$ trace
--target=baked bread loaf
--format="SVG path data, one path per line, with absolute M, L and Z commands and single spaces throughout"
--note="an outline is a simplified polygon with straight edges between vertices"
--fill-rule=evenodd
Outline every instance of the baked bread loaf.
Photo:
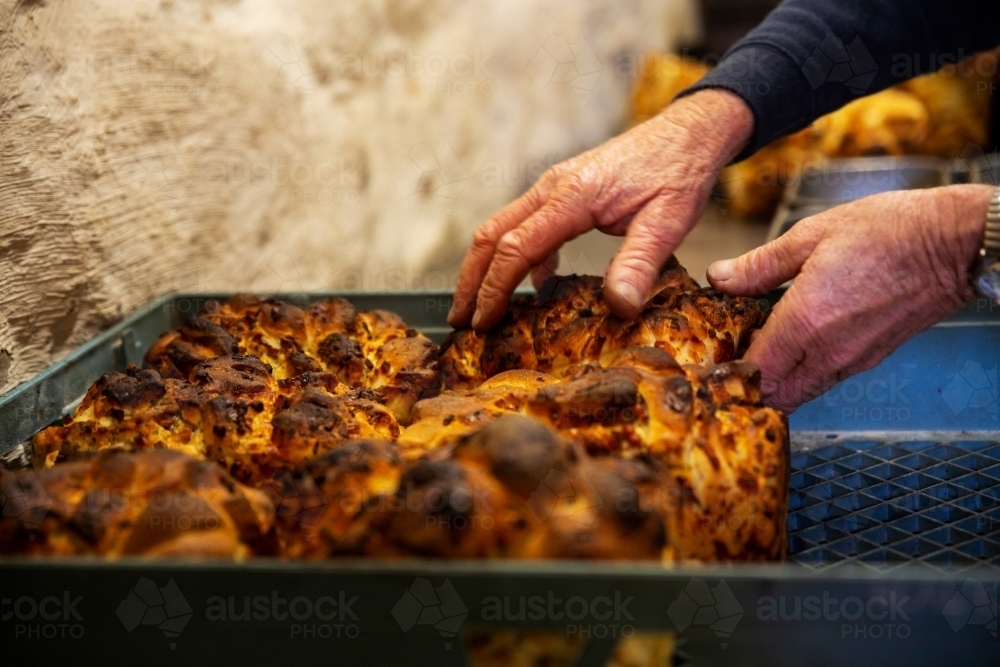
M 258 486 L 279 470 L 293 470 L 310 459 L 354 439 L 368 437 L 395 439 L 399 433 L 399 424 L 376 392 L 344 386 L 333 373 L 311 372 L 282 380 L 274 380 L 269 366 L 253 356 L 227 355 L 200 362 L 190 373 L 191 381 L 161 377 L 156 370 L 130 367 L 126 373 L 106 373 L 91 388 L 66 424 L 47 428 L 35 436 L 32 444 L 36 465 L 48 466 L 99 450 L 173 449 L 199 459 L 215 461 L 242 483 Z
M 155 450 L 133 453 L 107 451 L 44 470 L 0 471 L 5 507 L 0 520 L 0 549 L 4 554 L 188 557 L 214 557 L 237 558 L 273 551 L 273 506 L 263 492 L 243 487 L 213 463 L 195 460 L 181 453 L 167 450 Z
M 339 555 L 390 557 L 415 556 L 443 558 L 613 559 L 679 561 L 775 560 L 784 557 L 788 469 L 780 464 L 785 441 L 779 440 L 770 446 L 762 424 L 742 443 L 717 434 L 715 441 L 682 448 L 670 456 L 638 454 L 628 458 L 589 455 L 584 448 L 533 418 L 507 414 L 468 433 L 454 443 L 430 450 L 408 462 L 394 443 L 368 441 L 351 443 L 312 462 L 267 488 L 275 503 L 281 554 L 315 558 Z M 730 448 L 738 445 L 752 451 L 741 457 L 742 469 Z
M 598 361 L 617 350 L 635 346 L 651 346 L 666 351 L 680 363 L 710 365 L 734 360 L 749 333 L 763 323 L 765 314 L 755 299 L 743 297 L 728 297 L 712 289 L 699 287 L 672 256 L 661 272 L 642 311 L 636 318 L 625 321 L 614 316 L 601 296 L 602 280 L 594 276 L 551 277 L 537 295 L 514 298 L 506 315 L 494 329 L 485 334 L 468 329 L 454 331 L 442 345 L 440 367 L 445 387 L 457 390 L 473 390 L 495 374 L 514 369 L 538 370 L 560 377 L 573 365 Z
M 398 441 L 405 451 L 443 447 L 472 433 L 484 423 L 511 412 L 529 415 L 576 442 L 599 461 L 643 458 L 664 464 L 671 479 L 660 486 L 661 493 L 674 494 L 668 516 L 672 522 L 676 558 L 719 560 L 783 557 L 790 457 L 786 417 L 761 404 L 759 371 L 750 364 L 738 361 L 707 368 L 693 365 L 679 366 L 668 354 L 654 347 L 626 348 L 606 357 L 604 363 L 574 366 L 562 381 L 537 372 L 512 371 L 493 377 L 481 389 L 467 392 L 447 392 L 414 406 L 415 422 L 403 431 Z
M 163 378 L 189 379 L 196 366 L 214 357 L 239 354 L 255 356 L 272 369 L 273 378 L 280 381 L 307 373 L 333 372 L 340 382 L 352 388 L 374 390 L 402 424 L 407 422 L 410 407 L 419 399 L 435 395 L 439 388 L 437 365 L 438 348 L 433 342 L 410 327 L 397 314 L 380 310 L 358 312 L 348 300 L 337 298 L 323 299 L 304 309 L 275 299 L 250 295 L 237 295 L 224 304 L 209 300 L 202 314 L 190 318 L 183 326 L 160 337 L 145 356 L 145 367 L 156 369 Z
M 304 309 L 269 298 L 237 296 L 224 305 L 213 302 L 179 329 L 164 335 L 149 349 L 144 368 L 106 374 L 92 386 L 72 416 L 35 436 L 32 450 L 40 479 L 55 480 L 52 492 L 63 503 L 49 520 L 52 530 L 37 553 L 184 554 L 169 544 L 206 539 L 206 554 L 278 553 L 286 557 L 570 558 L 722 561 L 781 559 L 785 554 L 788 475 L 788 428 L 784 416 L 762 405 L 757 368 L 733 359 L 765 314 L 754 300 L 729 298 L 698 286 L 673 259 L 662 272 L 643 312 L 630 322 L 614 317 L 600 297 L 600 279 L 573 276 L 550 281 L 537 298 L 519 299 L 498 328 L 485 336 L 468 330 L 454 332 L 442 350 L 386 311 L 359 312 L 344 299 L 324 299 Z M 252 503 L 261 521 L 253 540 L 215 545 L 215 534 L 197 532 L 136 545 L 125 509 L 99 506 L 91 523 L 115 523 L 93 542 L 75 542 L 80 490 L 101 487 L 105 468 L 130 462 L 151 488 L 162 475 L 166 487 L 189 493 L 182 470 L 217 470 L 218 483 Z M 3 543 L 22 544 L 8 523 Z
M 390 557 L 409 556 L 470 558 L 580 558 L 659 559 L 666 543 L 666 524 L 654 502 L 654 477 L 665 470 L 653 463 L 591 458 L 578 446 L 534 419 L 510 414 L 480 428 L 451 446 L 432 450 L 406 463 L 394 443 L 355 442 L 312 462 L 285 480 L 284 491 L 277 491 L 278 521 L 283 553 L 318 557 L 342 554 Z M 293 497 L 292 507 L 322 508 L 303 520 L 300 511 L 282 511 L 282 500 Z

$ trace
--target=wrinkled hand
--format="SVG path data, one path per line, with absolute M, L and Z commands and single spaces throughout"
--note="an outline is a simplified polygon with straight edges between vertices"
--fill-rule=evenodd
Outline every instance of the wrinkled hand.
M 713 287 L 730 295 L 758 295 L 795 278 L 762 329 L 755 333 L 745 358 L 761 367 L 763 392 L 768 405 L 789 412 L 851 375 L 873 367 L 906 340 L 955 311 L 973 295 L 968 274 L 982 241 L 985 218 L 992 190 L 991 186 L 955 186 L 946 188 L 881 194 L 841 206 L 800 222 L 780 238 L 738 258 L 714 263 L 707 272 Z
M 490 329 L 504 315 L 513 289 L 534 269 L 536 281 L 555 270 L 557 249 L 565 242 L 595 228 L 609 234 L 627 236 L 605 275 L 604 295 L 612 309 L 623 318 L 637 314 L 662 265 L 698 219 L 720 169 L 744 146 L 753 131 L 752 113 L 740 98 L 726 91 L 705 90 L 675 102 L 661 114 L 598 147 L 549 169 L 527 193 L 507 206 L 476 231 L 471 248 L 462 265 L 449 322 L 454 327 L 471 325 L 478 330 Z

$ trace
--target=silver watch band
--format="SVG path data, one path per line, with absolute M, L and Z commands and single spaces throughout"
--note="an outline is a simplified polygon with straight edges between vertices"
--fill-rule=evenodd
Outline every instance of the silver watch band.
M 989 206 L 985 226 L 983 244 L 980 251 L 980 256 L 974 278 L 974 283 L 977 291 L 982 295 L 1000 304 L 1000 186 L 994 193 Z
M 991 256 L 1000 257 L 1000 187 L 998 187 L 994 193 L 988 210 L 985 228 L 984 240 L 981 254 L 984 256 Z

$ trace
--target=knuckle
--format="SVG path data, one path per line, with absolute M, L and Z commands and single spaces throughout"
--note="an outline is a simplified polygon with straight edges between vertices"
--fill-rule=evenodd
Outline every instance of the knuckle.
M 842 224 L 844 214 L 843 207 L 836 208 L 813 215 L 803 219 L 796 223 L 784 234 L 778 239 L 784 239 L 792 243 L 805 243 L 815 245 L 826 235 L 828 226 Z
M 473 248 L 484 249 L 494 245 L 495 234 L 492 223 L 488 222 L 476 228 L 473 234 L 472 241 Z
M 562 190 L 570 193 L 577 194 L 585 192 L 594 178 L 594 168 L 585 168 L 576 168 L 564 172 L 559 181 Z
M 524 245 L 523 234 L 518 230 L 514 230 L 503 235 L 499 240 L 496 247 L 497 260 L 506 263 L 517 263 L 527 261 Z
M 551 188 L 561 181 L 565 173 L 569 171 L 568 166 L 569 162 L 561 162 L 547 168 L 538 179 L 532 188 L 533 193 L 534 191 L 539 197 L 541 188 Z

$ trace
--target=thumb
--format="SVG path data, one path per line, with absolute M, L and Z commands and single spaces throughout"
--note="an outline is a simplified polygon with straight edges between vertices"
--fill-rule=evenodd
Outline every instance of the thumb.
M 790 231 L 772 242 L 751 251 L 737 258 L 718 261 L 709 266 L 707 276 L 711 285 L 721 292 L 734 296 L 759 294 L 772 290 L 796 276 L 818 243 L 818 239 L 803 233 L 796 234 L 794 226 Z

